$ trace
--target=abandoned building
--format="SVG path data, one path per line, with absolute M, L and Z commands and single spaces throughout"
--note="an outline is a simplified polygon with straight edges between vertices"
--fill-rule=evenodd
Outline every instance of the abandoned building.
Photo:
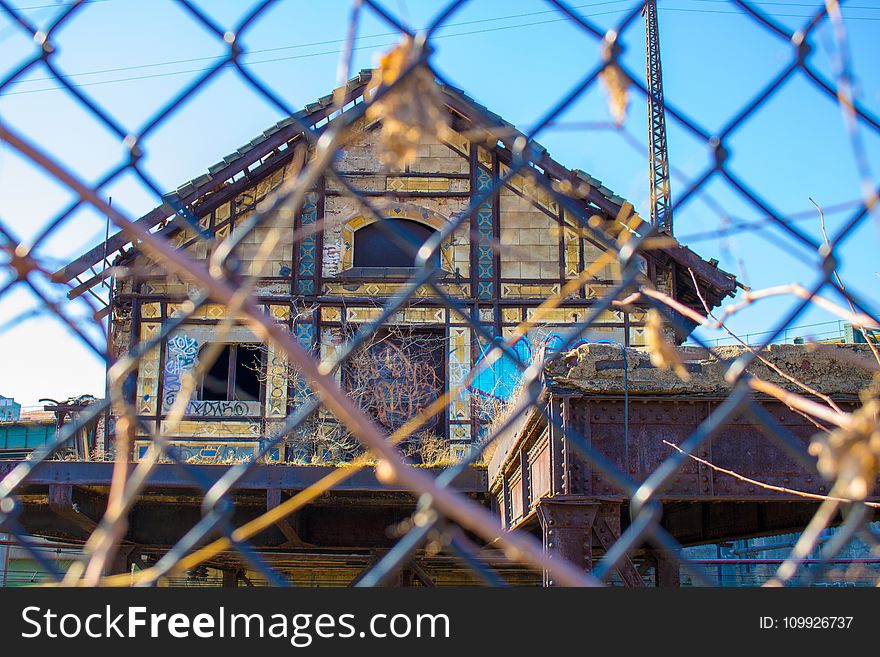
M 545 153 L 536 166 L 506 182 L 441 246 L 431 264 L 439 271 L 439 286 L 493 334 L 507 338 L 517 324 L 532 317 L 535 309 L 598 259 L 603 251 L 537 180 L 572 183 L 585 214 L 642 225 L 629 204 L 584 172 L 566 169 Z M 396 243 L 337 181 L 326 178 L 307 194 L 300 213 L 290 219 L 254 289 L 261 305 L 316 355 L 328 359 L 357 327 L 374 318 L 416 271 L 413 255 Z M 186 407 L 185 418 L 168 435 L 185 457 L 207 461 L 248 458 L 309 391 L 272 347 L 260 345 L 249 329 L 237 325 L 218 338 L 216 326 L 228 316 L 225 307 L 207 302 L 164 343 L 141 359 L 136 378 L 136 407 L 141 418 L 159 431 L 180 389 L 181 378 L 209 344 L 222 343 L 218 357 Z M 512 141 L 521 133 L 458 90 L 441 87 L 452 130 L 444 141 L 424 137 L 414 160 L 403 170 L 388 170 L 380 161 L 377 139 L 381 122 L 359 119 L 335 162 L 341 178 L 383 210 L 384 221 L 415 243 L 423 243 L 469 206 L 476 195 L 509 170 Z M 384 365 L 364 374 L 352 365 L 336 373 L 341 383 L 367 399 L 384 399 L 370 413 L 390 431 L 449 387 L 460 385 L 486 350 L 458 313 L 424 285 L 387 325 L 373 349 Z M 163 232 L 175 245 L 205 259 L 211 247 L 198 231 L 220 240 L 229 236 L 289 177 L 302 139 L 291 120 L 283 120 L 167 197 L 190 209 L 199 226 L 186 226 L 167 202 L 141 218 L 139 223 Z M 148 270 L 146 257 L 121 233 L 64 267 L 55 278 L 75 284 L 72 296 L 80 295 L 104 278 L 89 268 L 118 251 L 117 265 L 130 267 L 131 275 L 115 279 L 111 301 L 112 352 L 118 354 L 155 335 L 195 292 L 187 284 Z M 702 309 L 701 296 L 714 307 L 736 290 L 734 277 L 675 242 L 639 256 L 643 272 L 660 289 L 692 308 Z M 527 339 L 536 346 L 557 330 L 579 320 L 616 282 L 615 268 L 609 263 L 530 331 Z M 445 415 L 428 428 L 431 437 L 454 455 L 470 444 L 481 428 L 481 413 L 469 392 L 451 402 Z M 605 311 L 583 339 L 642 346 L 645 313 L 637 307 Z M 334 459 L 333 422 L 324 417 L 323 425 L 272 453 L 272 460 L 305 461 L 326 454 Z M 333 95 L 306 106 L 295 118 L 321 132 L 332 119 Z M 246 275 L 269 229 L 254 229 L 234 252 Z M 362 101 L 371 74 L 367 70 L 346 84 L 346 111 Z M 492 144 L 471 142 L 468 136 L 491 128 L 505 137 Z M 146 435 L 136 445 L 135 459 L 147 448 Z M 691 270 L 701 290 L 695 290 Z
M 270 232 L 263 225 L 244 235 L 234 249 L 239 274 L 253 276 L 257 302 L 317 357 L 330 360 L 364 324 L 380 317 L 385 307 L 424 268 L 400 241 L 420 245 L 443 231 L 439 249 L 426 262 L 447 299 L 423 284 L 335 374 L 339 383 L 389 434 L 452 387 L 467 389 L 415 438 L 411 459 L 441 471 L 497 420 L 485 407 L 486 399 L 514 400 L 520 392 L 503 370 L 467 379 L 492 346 L 464 321 L 470 317 L 496 339 L 509 339 L 522 321 L 532 326 L 512 348 L 527 361 L 602 302 L 622 278 L 598 241 L 578 226 L 586 215 L 606 226 L 645 228 L 630 205 L 583 171 L 565 169 L 545 152 L 539 161 L 483 199 L 479 194 L 510 173 L 512 144 L 521 133 L 457 89 L 440 87 L 452 130 L 441 139 L 423 136 L 414 160 L 400 170 L 382 164 L 381 121 L 358 120 L 336 158 L 337 179 L 325 178 L 306 193 L 301 209 L 284 218 L 279 240 L 269 253 L 259 253 Z M 645 347 L 647 307 L 638 302 L 604 309 L 574 349 L 559 352 L 545 364 L 542 400 L 500 435 L 486 463 L 465 469 L 453 484 L 458 492 L 496 511 L 504 527 L 541 535 L 545 549 L 589 570 L 628 529 L 633 498 L 611 471 L 616 468 L 638 485 L 651 478 L 731 395 L 722 360 L 737 359 L 741 351 L 721 347 L 718 358 L 688 347 L 678 348 L 690 381 L 653 366 Z M 222 305 L 207 302 L 146 353 L 125 388 L 142 421 L 131 458 L 140 459 L 149 445 L 149 429 L 160 432 L 209 486 L 219 481 L 231 464 L 250 459 L 310 395 L 307 381 L 269 345 L 263 344 Z M 804 455 L 817 426 L 773 397 L 756 395 L 749 412 L 739 411 L 674 472 L 655 497 L 662 527 L 685 549 L 797 532 L 809 522 L 819 503 L 830 487 Z M 389 531 L 410 519 L 415 504 L 411 491 L 366 468 L 252 539 L 254 547 L 290 581 L 303 585 L 351 585 L 398 541 Z M 310 155 L 296 124 L 285 119 L 169 196 L 166 203 L 138 220 L 201 260 L 250 220 Z M 95 265 L 113 253 L 110 348 L 118 356 L 158 335 L 164 325 L 192 309 L 196 289 L 156 268 L 122 232 L 63 268 L 55 278 L 73 283 L 72 298 L 107 278 Z M 357 444 L 321 410 L 294 435 L 288 435 L 230 492 L 237 527 L 307 489 L 356 452 Z M 76 543 L 89 536 L 105 507 L 112 462 L 84 459 L 42 463 L 28 479 L 26 525 L 34 535 Z M 124 546 L 110 570 L 118 573 L 148 567 L 202 518 L 201 501 L 171 463 L 159 463 L 133 507 Z M 748 371 L 784 389 L 794 390 L 784 371 L 833 399 L 843 410 L 854 410 L 871 374 L 851 364 L 860 345 L 825 346 L 849 352 L 849 360 L 800 344 L 773 346 Z M 661 246 L 637 254 L 639 270 L 657 289 L 695 311 L 718 307 L 739 285 L 731 276 L 664 233 Z M 678 586 L 683 578 L 677 562 L 647 543 L 634 546 L 605 577 L 619 586 Z M 477 583 L 475 572 L 449 551 L 418 550 L 396 576 L 395 584 L 454 585 Z M 260 580 L 233 552 L 225 552 L 187 578 L 231 585 Z M 479 543 L 477 558 L 511 584 L 539 585 L 543 574 L 510 561 L 491 543 Z M 333 93 L 308 106 L 295 118 L 320 132 L 337 118 Z M 197 381 L 179 423 L 167 420 L 188 377 L 209 349 L 217 357 Z M 371 76 L 365 71 L 345 86 L 345 112 L 362 104 Z M 537 307 L 589 270 L 591 278 L 538 318 Z M 579 219 L 538 183 L 574 190 Z M 799 446 L 790 451 L 763 431 L 769 421 Z M 345 186 L 350 186 L 382 212 L 375 218 Z M 173 204 L 186 206 L 196 220 L 191 226 L 175 215 Z M 475 205 L 474 215 L 451 232 L 443 229 Z M 473 136 L 503 134 L 490 144 Z M 667 335 L 681 344 L 687 331 Z

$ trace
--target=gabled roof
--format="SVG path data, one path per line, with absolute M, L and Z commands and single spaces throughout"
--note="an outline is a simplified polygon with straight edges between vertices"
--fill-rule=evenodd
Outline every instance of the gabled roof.
M 303 127 L 318 131 L 331 120 L 330 116 L 335 110 L 334 98 L 341 88 L 309 104 L 302 110 L 280 121 L 246 144 L 208 168 L 206 173 L 186 182 L 164 196 L 162 204 L 138 219 L 136 223 L 149 229 L 179 223 L 178 210 L 186 207 L 198 212 L 198 206 L 208 198 L 221 192 L 231 195 L 252 184 L 262 171 L 291 156 L 290 145 L 302 138 Z M 706 296 L 711 305 L 718 305 L 725 296 L 733 294 L 738 284 L 733 276 L 717 267 L 717 261 L 706 261 L 685 246 L 678 245 L 650 251 L 649 256 L 664 264 L 671 263 L 683 269 L 683 278 L 690 279 L 686 269 L 692 269 L 697 277 L 707 284 Z M 586 172 L 568 169 L 551 158 L 545 149 L 533 141 L 533 145 L 540 155 L 533 164 L 551 178 L 574 183 L 581 190 L 587 182 L 587 191 L 581 195 L 584 200 L 611 218 L 618 217 L 626 201 Z M 455 87 L 441 83 L 445 101 L 450 110 L 479 127 L 494 129 L 498 134 L 499 146 L 512 153 L 514 141 L 525 136 L 511 124 Z M 82 282 L 77 278 L 103 260 L 130 245 L 132 241 L 125 231 L 120 231 L 62 268 L 52 276 L 55 281 L 65 283 L 76 279 L 79 284 L 68 295 L 74 298 L 101 281 L 104 275 L 99 273 Z M 345 106 L 362 97 L 371 78 L 371 70 L 363 70 L 344 86 Z M 641 227 L 648 228 L 643 220 Z

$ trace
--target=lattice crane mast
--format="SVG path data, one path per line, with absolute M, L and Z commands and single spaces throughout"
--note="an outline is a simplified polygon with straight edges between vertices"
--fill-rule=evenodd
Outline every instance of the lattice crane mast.
M 662 75 L 657 5 L 656 0 L 646 0 L 643 11 L 646 33 L 646 76 L 648 93 L 648 135 L 649 145 L 651 223 L 663 231 L 671 235 L 673 231 L 669 168 Z

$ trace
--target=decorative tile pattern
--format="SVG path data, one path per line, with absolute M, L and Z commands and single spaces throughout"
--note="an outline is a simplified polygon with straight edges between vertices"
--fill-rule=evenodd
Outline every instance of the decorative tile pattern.
M 391 315 L 388 324 L 440 324 L 445 323 L 446 308 L 408 308 Z M 379 318 L 383 312 L 382 308 L 368 307 L 347 307 L 346 316 L 347 321 L 354 323 L 373 321 Z
M 502 321 L 508 323 L 521 323 L 521 309 L 517 308 L 503 308 L 502 311 Z
M 480 206 L 475 216 L 475 225 L 477 237 L 476 250 L 477 280 L 478 289 L 476 294 L 480 298 L 493 298 L 494 256 L 493 242 L 494 238 L 493 226 L 494 222 L 493 202 L 495 201 L 491 198 Z M 477 166 L 476 179 L 478 194 L 492 188 L 492 175 L 481 166 Z
M 530 298 L 543 300 L 549 297 L 558 295 L 561 288 L 559 284 L 548 285 L 528 284 L 501 283 L 502 296 L 506 298 Z
M 448 389 L 452 390 L 463 386 L 471 368 L 471 347 L 470 328 L 450 327 L 448 338 Z M 453 399 L 449 405 L 448 412 L 450 421 L 465 421 L 470 419 L 470 409 L 471 403 L 470 394 L 466 389 Z
M 265 417 L 285 417 L 287 413 L 287 361 L 283 353 L 277 353 L 273 344 L 268 344 L 267 365 L 266 398 Z
M 526 316 L 527 320 L 539 323 L 556 323 L 563 324 L 580 322 L 584 320 L 587 312 L 584 308 L 566 308 L 544 309 L 539 310 L 530 308 L 526 312 Z M 602 313 L 602 318 L 604 319 L 606 313 Z M 613 316 L 608 318 L 613 320 Z
M 270 311 L 273 318 L 280 321 L 284 321 L 290 318 L 290 307 L 285 305 L 270 305 Z
M 349 224 L 341 227 L 341 271 L 349 270 L 353 265 L 354 247 L 354 228 Z
M 314 351 L 315 341 L 315 328 L 312 321 L 297 321 L 294 327 L 294 332 L 295 336 L 302 347 L 310 352 Z M 293 398 L 296 403 L 300 403 L 308 397 L 310 393 L 310 389 L 304 377 L 302 376 L 295 376 L 292 383 L 293 389 Z
M 323 285 L 325 295 L 344 297 L 363 297 L 367 296 L 384 297 L 390 297 L 399 292 L 406 285 L 402 283 L 336 283 L 328 282 Z M 438 285 L 450 295 L 459 298 L 468 298 L 470 294 L 470 285 L 454 283 L 439 283 Z M 421 286 L 415 293 L 416 297 L 423 298 L 436 297 L 437 295 L 428 286 Z
M 190 421 L 184 420 L 173 426 L 169 421 L 162 421 L 160 430 L 163 435 L 186 437 L 218 438 L 229 437 L 260 437 L 260 424 L 255 422 L 233 421 L 215 421 L 209 422 L 194 420 Z
M 389 176 L 386 181 L 386 187 L 387 191 L 392 191 L 411 192 L 411 191 L 428 192 L 468 191 L 466 189 L 462 190 L 457 187 L 461 187 L 456 180 L 444 177 L 411 177 Z
M 313 349 L 314 341 L 314 324 L 310 321 L 297 321 L 295 328 L 295 334 L 302 347 L 310 351 Z
M 215 223 L 219 223 L 228 219 L 229 219 L 231 211 L 229 202 L 227 202 L 216 208 L 215 213 Z
M 299 270 L 298 293 L 306 295 L 315 295 L 315 277 L 317 262 L 317 234 L 311 234 L 300 241 L 299 254 Z M 316 192 L 308 192 L 305 196 L 301 216 L 301 225 L 304 228 L 317 222 L 317 208 L 318 196 Z
M 138 369 L 137 388 L 137 406 L 139 414 L 148 415 L 156 415 L 157 409 L 160 350 L 158 345 L 148 351 L 144 356 Z M 160 328 L 159 323 L 141 324 L 140 338 L 141 342 L 149 341 L 158 333 Z
M 161 308 L 160 303 L 156 302 L 152 302 L 150 303 L 146 303 L 141 306 L 141 314 L 142 318 L 146 318 L 151 319 L 160 317 L 161 313 Z
M 320 310 L 321 318 L 322 322 L 341 322 L 341 308 L 334 306 L 322 306 Z
M 566 226 L 563 233 L 564 247 L 564 270 L 567 277 L 576 277 L 580 272 L 580 252 L 579 243 L 580 239 L 577 232 L 570 227 Z

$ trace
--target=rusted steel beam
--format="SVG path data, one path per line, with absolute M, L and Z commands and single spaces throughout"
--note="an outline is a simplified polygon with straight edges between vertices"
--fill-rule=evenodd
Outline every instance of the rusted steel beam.
M 592 527 L 593 533 L 597 539 L 599 544 L 604 552 L 608 551 L 620 537 L 621 532 L 620 513 L 621 504 L 602 504 Z M 639 588 L 644 586 L 644 582 L 630 558 L 626 556 L 616 570 L 627 587 Z
M 700 278 L 702 278 L 721 291 L 726 294 L 732 293 L 736 287 L 736 282 L 733 277 L 727 275 L 721 270 L 709 263 L 685 246 L 668 247 L 664 250 L 672 259 L 685 268 L 693 269 L 694 273 Z
M 413 560 L 408 563 L 407 567 L 412 571 L 414 578 L 421 582 L 423 586 L 432 588 L 436 587 L 436 583 L 434 581 L 428 574 L 421 565 L 414 560 Z
M 109 561 L 105 572 L 106 575 L 120 574 L 130 573 L 133 564 L 141 560 L 140 546 L 134 545 L 121 545 L 117 550 L 112 560 Z
M 373 550 L 370 556 L 367 560 L 364 565 L 357 573 L 353 579 L 348 584 L 349 587 L 355 587 L 371 570 L 382 558 L 389 551 L 384 549 Z
M 69 299 L 76 299 L 90 289 L 102 281 L 109 277 L 113 277 L 113 267 L 109 267 L 96 274 L 68 291 L 67 295 Z
M 221 586 L 224 588 L 237 588 L 241 574 L 241 570 L 238 568 L 224 568 L 222 571 L 222 582 Z
M 38 464 L 28 477 L 27 486 L 43 486 L 57 484 L 88 486 L 109 486 L 113 466 L 112 462 L 62 461 L 48 461 Z M 253 490 L 265 489 L 302 490 L 320 480 L 335 469 L 330 466 L 257 465 L 242 479 L 238 489 Z M 408 488 L 400 484 L 379 482 L 373 469 L 364 469 L 336 486 L 333 490 L 360 492 L 406 492 Z M 192 479 L 181 477 L 179 467 L 172 464 L 157 464 L 146 483 L 149 487 L 178 489 L 193 489 Z M 452 487 L 459 492 L 474 494 L 486 494 L 485 471 L 473 468 L 461 473 Z M 198 473 L 198 479 L 212 486 L 233 466 L 217 465 L 184 464 L 186 468 Z M 0 479 L 13 470 L 21 461 L 0 461 Z
M 554 422 L 550 423 L 549 430 L 550 472 L 550 495 L 560 495 L 566 493 L 566 482 L 568 478 L 566 471 L 565 452 L 565 437 L 563 432 L 559 430 L 557 423 L 561 420 L 564 427 L 564 416 L 560 399 L 551 399 L 548 409 Z
M 817 496 L 827 494 L 831 485 L 817 473 L 793 458 L 783 445 L 769 438 L 750 416 L 742 415 L 732 420 L 694 454 L 697 459 L 686 459 L 671 480 L 653 496 L 660 502 L 687 501 L 715 502 L 732 501 L 802 501 L 801 491 Z M 697 396 L 630 395 L 628 404 L 618 397 L 568 396 L 563 404 L 565 422 L 580 439 L 619 468 L 641 482 L 675 451 L 671 445 L 681 444 L 714 410 L 721 401 Z M 599 469 L 593 467 L 558 430 L 553 436 L 564 444 L 565 494 L 623 499 L 624 493 Z M 505 452 L 496 452 L 489 466 L 490 492 L 496 493 L 515 469 L 529 471 L 535 463 L 521 464 L 520 453 L 536 458 L 538 454 L 530 450 L 546 427 L 546 420 L 525 422 L 519 434 L 505 446 Z M 806 449 L 816 428 L 805 419 L 777 402 L 768 401 L 762 405 Z M 722 468 L 752 480 L 735 477 L 716 468 Z M 624 430 L 624 413 L 629 413 L 628 432 Z M 868 501 L 879 501 L 880 497 L 875 494 Z M 627 452 L 631 463 L 624 463 Z
M 275 523 L 278 528 L 286 538 L 288 547 L 314 547 L 302 540 L 298 533 L 290 523 L 290 518 L 283 518 Z M 281 490 L 277 488 L 267 489 L 267 510 L 271 510 L 281 504 Z
M 77 526 L 90 533 L 97 527 L 97 523 L 80 510 L 73 500 L 73 485 L 68 483 L 62 484 L 53 483 L 49 485 L 48 494 L 48 501 L 50 509 L 61 518 Z
M 536 508 L 541 527 L 544 548 L 551 560 L 564 559 L 584 572 L 592 572 L 592 528 L 600 507 L 600 503 L 565 497 L 542 498 Z M 552 587 L 560 585 L 551 573 L 544 571 L 544 586 Z
M 662 588 L 677 588 L 681 586 L 680 564 L 673 556 L 659 550 L 655 550 L 650 552 L 655 564 L 655 586 Z

